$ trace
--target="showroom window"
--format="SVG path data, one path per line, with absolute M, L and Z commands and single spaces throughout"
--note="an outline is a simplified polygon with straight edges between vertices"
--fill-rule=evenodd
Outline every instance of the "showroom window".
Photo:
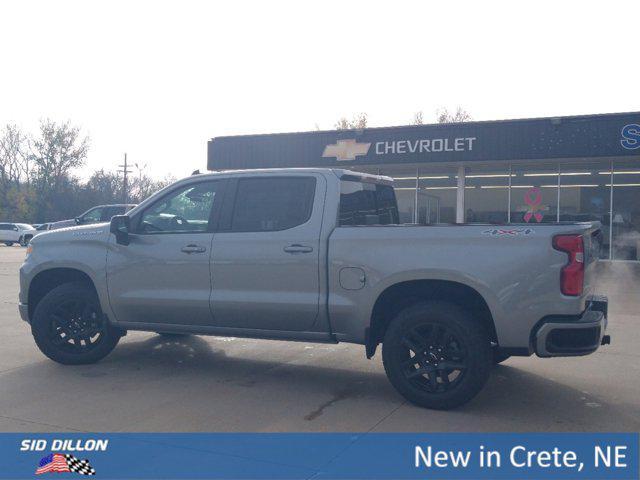
M 607 178 L 607 184 L 611 184 L 611 177 L 613 177 L 613 207 L 610 232 L 610 239 L 612 247 L 611 256 L 612 260 L 619 260 L 636 261 L 640 260 L 640 170 L 638 160 L 634 161 L 614 161 L 613 175 L 610 175 L 610 169 L 603 170 L 602 177 Z
M 420 223 L 456 223 L 457 173 L 457 167 L 441 167 L 439 168 L 420 169 L 419 184 L 420 188 L 418 196 L 418 217 Z
M 504 164 L 499 166 L 477 166 L 473 165 L 465 169 L 465 222 L 470 223 L 508 223 L 509 189 L 509 166 Z
M 558 218 L 558 191 L 559 173 L 557 164 L 537 164 L 512 164 L 512 170 L 510 200 L 510 221 L 514 223 L 547 223 L 556 222 Z

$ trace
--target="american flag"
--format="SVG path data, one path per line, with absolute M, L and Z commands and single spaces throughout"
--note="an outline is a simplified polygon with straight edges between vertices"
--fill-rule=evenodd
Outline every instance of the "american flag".
M 52 472 L 74 472 L 83 475 L 96 475 L 95 469 L 92 468 L 88 460 L 81 460 L 69 454 L 52 453 L 41 459 L 35 474 L 37 475 Z
M 56 454 L 50 454 L 40 460 L 38 467 L 35 473 L 37 474 L 42 474 L 50 472 L 70 472 L 69 466 L 64 454 L 54 453 Z

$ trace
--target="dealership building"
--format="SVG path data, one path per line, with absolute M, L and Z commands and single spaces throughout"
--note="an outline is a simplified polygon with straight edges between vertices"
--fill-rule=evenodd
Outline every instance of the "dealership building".
M 640 261 L 640 112 L 628 113 L 391 127 L 351 130 L 217 137 L 208 142 L 208 170 L 249 169 L 284 167 L 333 167 L 384 175 L 394 178 L 402 222 L 436 223 L 449 222 L 529 223 L 596 220 L 602 222 L 604 235 L 602 257 L 609 260 Z

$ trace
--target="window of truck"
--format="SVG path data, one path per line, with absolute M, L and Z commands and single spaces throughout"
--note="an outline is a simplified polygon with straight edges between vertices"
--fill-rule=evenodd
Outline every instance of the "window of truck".
M 341 180 L 341 188 L 339 218 L 339 226 L 379 225 L 399 224 L 399 214 L 395 194 L 392 186 L 379 184 L 347 180 Z
M 238 232 L 261 232 L 286 230 L 306 223 L 311 216 L 315 192 L 316 179 L 312 177 L 264 177 L 239 179 L 236 195 L 231 226 L 231 231 Z

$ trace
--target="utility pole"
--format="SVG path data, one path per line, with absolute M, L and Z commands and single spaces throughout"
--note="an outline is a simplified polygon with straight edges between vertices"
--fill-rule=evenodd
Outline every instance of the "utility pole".
M 117 166 L 122 169 L 117 171 L 119 173 L 123 173 L 123 189 L 124 203 L 127 204 L 128 202 L 128 174 L 132 172 L 128 168 L 127 155 L 125 152 L 124 157 L 124 164 Z

